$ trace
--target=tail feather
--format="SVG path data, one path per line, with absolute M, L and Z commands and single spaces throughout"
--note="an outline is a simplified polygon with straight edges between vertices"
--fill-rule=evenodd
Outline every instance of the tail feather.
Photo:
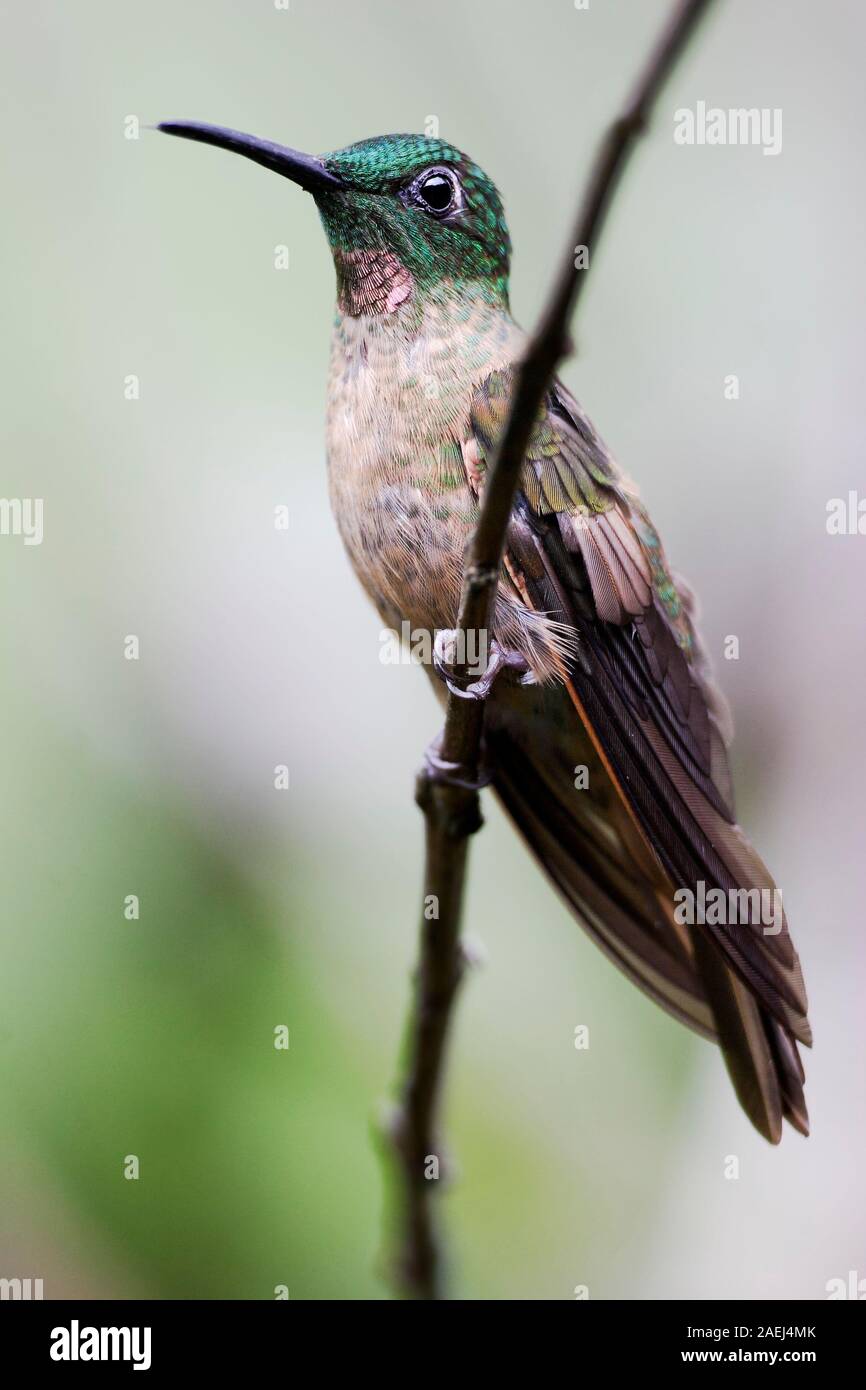
M 765 1026 L 765 1017 L 748 989 L 726 965 L 714 945 L 698 928 L 693 928 L 693 936 L 696 959 L 717 1024 L 719 1040 L 728 1072 L 741 1105 L 758 1131 L 774 1145 L 781 1140 L 783 1109 L 782 1083 Z
M 673 1016 L 709 1040 L 716 1040 L 715 1022 L 696 975 L 687 958 L 666 947 L 660 924 L 664 915 L 647 883 L 642 912 L 622 902 L 621 885 L 613 868 L 604 865 L 588 840 L 577 849 L 549 827 L 549 795 L 538 795 L 539 784 L 513 746 L 505 765 L 497 760 L 496 790 L 506 810 L 563 898 L 596 943 L 630 980 Z
M 652 999 L 699 1034 L 718 1042 L 740 1104 L 759 1132 L 771 1143 L 779 1143 L 784 1117 L 800 1132 L 808 1135 L 808 1118 L 803 1091 L 804 1074 L 794 1034 L 753 992 L 708 930 L 676 924 L 670 878 L 655 861 L 634 828 L 596 750 L 591 745 L 565 691 L 555 696 L 546 691 L 543 719 L 511 718 L 503 701 L 492 701 L 487 736 L 496 792 L 533 853 L 579 921 L 609 958 Z M 589 764 L 592 793 L 575 791 L 570 771 L 577 759 Z M 740 868 L 761 864 L 744 838 L 740 838 Z M 559 698 L 566 718 L 551 718 L 550 701 Z M 796 957 L 787 966 L 800 978 Z
M 804 1092 L 805 1073 L 796 1042 L 775 1019 L 765 1017 L 765 1024 L 780 1079 L 784 1116 L 797 1131 L 807 1137 L 809 1133 L 809 1121 Z

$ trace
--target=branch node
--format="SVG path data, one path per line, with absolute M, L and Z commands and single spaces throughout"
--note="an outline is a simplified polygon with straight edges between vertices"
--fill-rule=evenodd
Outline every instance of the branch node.
M 467 568 L 464 577 L 464 591 L 476 596 L 485 589 L 491 589 L 498 584 L 499 572 L 497 567 L 473 564 Z
M 480 807 L 480 799 L 476 791 L 468 793 L 457 802 L 449 807 L 442 827 L 449 840 L 460 841 L 468 838 L 479 831 L 483 825 L 483 818 Z

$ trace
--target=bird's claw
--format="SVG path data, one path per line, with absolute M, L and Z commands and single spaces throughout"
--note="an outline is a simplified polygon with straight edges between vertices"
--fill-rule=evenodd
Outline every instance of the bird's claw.
M 433 667 L 450 692 L 458 698 L 465 699 L 483 700 L 487 698 L 498 677 L 507 671 L 519 676 L 521 685 L 531 683 L 532 673 L 524 657 L 516 651 L 502 647 L 495 639 L 491 640 L 488 660 L 485 668 L 477 679 L 468 684 L 458 681 L 455 670 L 454 654 L 459 635 L 456 630 L 446 629 L 437 633 L 433 650 Z
M 433 650 L 433 663 L 435 671 L 451 693 L 460 699 L 481 700 L 486 699 L 498 678 L 505 672 L 516 674 L 523 685 L 532 681 L 532 674 L 524 658 L 517 652 L 503 647 L 493 639 L 490 643 L 488 658 L 485 668 L 476 679 L 467 684 L 464 676 L 457 677 L 455 656 L 460 636 L 456 630 L 446 629 L 437 633 Z M 476 769 L 444 759 L 441 755 L 441 733 L 426 750 L 422 775 L 429 782 L 478 792 L 493 781 L 493 770 L 484 762 Z

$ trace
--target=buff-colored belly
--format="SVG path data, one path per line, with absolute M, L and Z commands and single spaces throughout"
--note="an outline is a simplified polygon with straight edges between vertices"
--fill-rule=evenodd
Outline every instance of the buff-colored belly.
M 456 626 L 466 545 L 477 517 L 478 502 L 465 465 L 472 436 L 471 403 L 478 387 L 494 367 L 515 360 L 524 339 L 517 328 L 497 320 L 493 352 L 476 325 L 467 339 L 428 312 L 410 335 L 376 318 L 338 318 L 334 332 L 328 400 L 327 441 L 330 497 L 338 527 L 358 578 L 387 626 L 431 633 Z M 506 581 L 499 591 L 494 628 L 502 641 L 521 652 L 542 681 L 560 669 L 560 646 L 545 615 L 529 611 Z

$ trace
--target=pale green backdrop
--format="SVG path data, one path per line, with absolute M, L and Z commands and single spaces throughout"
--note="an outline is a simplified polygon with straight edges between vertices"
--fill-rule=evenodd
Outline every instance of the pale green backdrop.
M 422 828 L 411 798 L 414 770 L 440 716 L 421 672 L 379 664 L 379 624 L 350 575 L 327 508 L 322 421 L 334 275 L 311 201 L 284 181 L 238 159 L 125 125 L 181 116 L 222 122 L 318 153 L 378 132 L 422 129 L 429 117 L 491 172 L 504 192 L 515 245 L 514 312 L 531 321 L 550 279 L 592 150 L 667 9 L 662 0 L 521 0 L 290 0 L 65 4 L 32 0 L 3 16 L 3 337 L 0 493 L 44 499 L 44 544 L 0 536 L 3 727 L 0 1276 L 43 1277 L 46 1295 L 268 1298 L 380 1298 L 382 1185 L 371 1134 L 392 1079 L 415 944 Z M 446 1126 L 459 1177 L 445 1204 L 458 1297 L 568 1300 L 585 1283 L 593 1298 L 824 1297 L 827 1280 L 864 1266 L 863 589 L 866 537 L 826 535 L 826 501 L 865 486 L 863 462 L 863 9 L 853 0 L 723 0 L 671 87 L 616 207 L 565 374 L 644 493 L 673 559 L 701 591 L 707 640 L 736 713 L 739 811 L 780 881 L 810 987 L 816 1046 L 808 1062 L 813 1138 L 765 1146 L 740 1113 L 717 1054 L 655 1010 L 581 936 L 492 805 L 474 847 L 466 926 L 486 956 L 461 998 Z M 676 147 L 672 112 L 695 103 L 783 108 L 783 149 Z M 289 765 L 290 790 L 273 790 L 273 767 Z M 140 921 L 124 920 L 125 895 L 140 895 Z M 576 1025 L 590 1026 L 590 1051 L 574 1050 Z M 290 1027 L 289 1052 L 271 1046 L 279 1023 Z M 723 398 L 727 374 L 740 376 L 740 400 Z M 726 636 L 739 637 L 739 661 L 722 660 Z M 124 660 L 126 635 L 140 637 L 140 660 Z M 273 529 L 277 505 L 289 507 L 289 533 Z M 140 1158 L 140 1180 L 123 1179 L 128 1154 Z M 275 246 L 289 247 L 289 271 L 274 269 Z M 128 376 L 140 378 L 140 400 L 124 399 Z

